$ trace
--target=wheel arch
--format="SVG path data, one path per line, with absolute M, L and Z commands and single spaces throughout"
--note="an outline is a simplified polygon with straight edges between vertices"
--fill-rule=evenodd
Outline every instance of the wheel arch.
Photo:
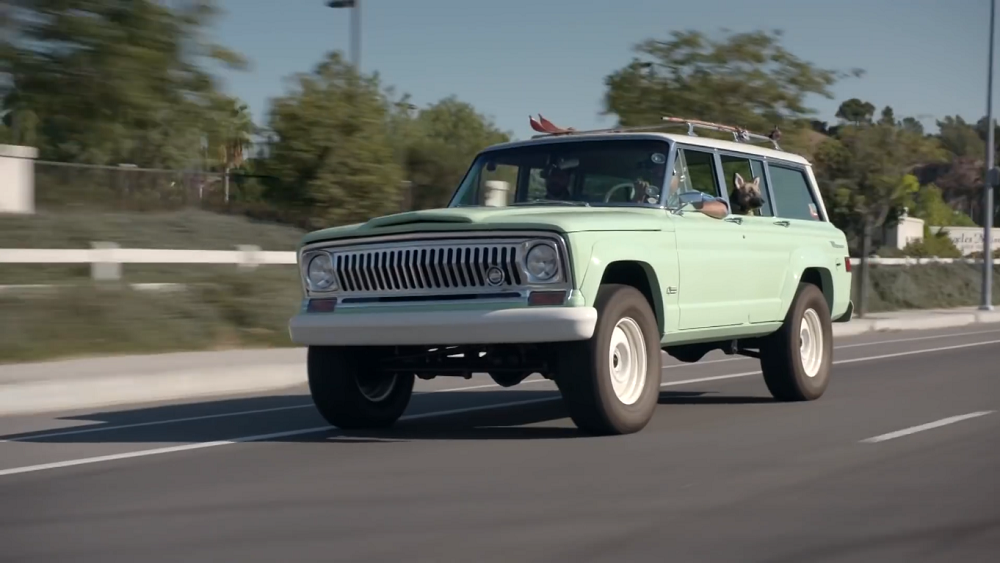
M 605 264 L 600 274 L 598 287 L 605 284 L 619 284 L 633 286 L 644 295 L 649 303 L 655 315 L 658 328 L 661 338 L 665 330 L 665 320 L 664 305 L 662 297 L 662 290 L 655 271 L 652 265 L 645 261 L 630 259 L 622 259 Z
M 831 266 L 827 262 L 830 258 L 825 254 L 817 254 L 816 249 L 802 249 L 792 253 L 788 275 L 784 283 L 781 296 L 781 319 L 785 316 L 791 307 L 800 283 L 807 283 L 817 286 L 823 294 L 831 313 L 835 311 L 836 297 L 836 286 Z

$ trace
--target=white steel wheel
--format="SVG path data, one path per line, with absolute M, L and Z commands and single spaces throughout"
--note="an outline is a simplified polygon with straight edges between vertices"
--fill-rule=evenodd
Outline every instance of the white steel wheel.
M 636 321 L 628 316 L 619 320 L 613 329 L 610 340 L 610 349 L 608 358 L 610 375 L 614 392 L 617 397 L 623 404 L 632 405 L 639 399 L 645 387 L 647 371 L 647 353 L 645 341 L 641 329 Z
M 814 309 L 810 308 L 804 311 L 800 325 L 799 335 L 800 339 L 799 353 L 801 365 L 805 375 L 810 378 L 816 377 L 822 367 L 824 352 L 823 331 L 819 315 Z

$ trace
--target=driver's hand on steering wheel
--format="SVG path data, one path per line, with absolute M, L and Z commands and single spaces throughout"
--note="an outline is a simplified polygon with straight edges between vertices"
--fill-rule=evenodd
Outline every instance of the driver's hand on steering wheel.
M 655 190 L 651 190 L 651 184 L 643 179 L 638 179 L 633 183 L 635 190 L 635 194 L 633 200 L 634 203 L 644 203 L 648 201 L 648 198 L 656 198 Z

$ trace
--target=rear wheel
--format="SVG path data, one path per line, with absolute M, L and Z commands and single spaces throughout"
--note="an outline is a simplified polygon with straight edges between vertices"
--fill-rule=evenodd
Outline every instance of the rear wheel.
M 813 284 L 800 283 L 794 300 L 782 326 L 777 332 L 768 337 L 761 349 L 761 365 L 766 385 L 774 398 L 780 401 L 804 401 L 817 399 L 823 395 L 829 383 L 833 346 L 832 325 L 828 304 L 821 290 Z
M 564 344 L 560 351 L 556 381 L 573 421 L 581 429 L 592 434 L 625 434 L 637 432 L 646 426 L 653 416 L 658 401 L 661 370 L 659 333 L 654 313 L 643 294 L 631 286 L 608 284 L 600 288 L 595 305 L 598 311 L 598 322 L 591 340 Z
M 342 429 L 382 429 L 392 426 L 407 408 L 413 389 L 415 377 L 411 375 L 380 373 L 376 368 L 376 355 L 370 350 L 345 347 L 309 347 L 307 363 L 309 387 L 314 404 L 327 422 Z

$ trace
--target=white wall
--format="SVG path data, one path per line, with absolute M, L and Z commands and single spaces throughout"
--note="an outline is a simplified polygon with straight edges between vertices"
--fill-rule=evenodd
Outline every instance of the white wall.
M 34 190 L 34 160 L 38 155 L 38 150 L 32 147 L 7 145 L 0 144 L 0 213 L 8 213 L 31 214 L 35 213 Z
M 933 233 L 937 233 L 943 228 L 948 236 L 964 255 L 982 251 L 984 246 L 983 241 L 983 227 L 940 227 L 932 226 L 929 230 Z M 994 251 L 1000 247 L 1000 229 L 994 228 L 991 232 L 992 243 L 990 248 Z
M 965 255 L 983 251 L 983 228 L 979 227 L 929 226 L 930 233 L 939 233 L 943 228 L 956 247 Z M 920 219 L 911 217 L 905 217 L 894 227 L 885 229 L 885 239 L 882 244 L 902 249 L 911 242 L 920 242 L 923 238 L 923 231 L 924 221 Z M 992 247 L 994 251 L 1000 248 L 1000 227 L 992 231 Z

